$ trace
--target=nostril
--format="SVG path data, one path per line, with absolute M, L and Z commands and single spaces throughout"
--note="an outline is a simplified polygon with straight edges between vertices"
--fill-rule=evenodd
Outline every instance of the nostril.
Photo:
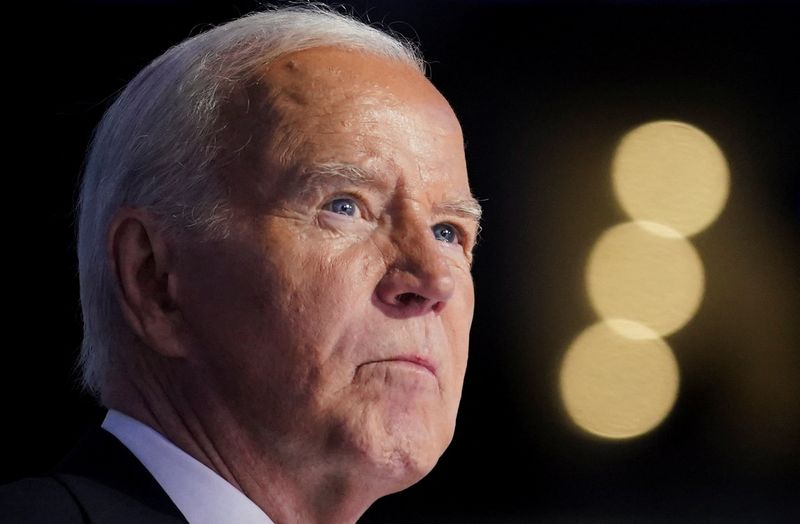
M 423 303 L 426 299 L 422 296 L 418 294 L 411 292 L 406 292 L 408 293 L 403 293 L 396 296 L 396 299 L 399 304 L 408 305 L 415 303 Z

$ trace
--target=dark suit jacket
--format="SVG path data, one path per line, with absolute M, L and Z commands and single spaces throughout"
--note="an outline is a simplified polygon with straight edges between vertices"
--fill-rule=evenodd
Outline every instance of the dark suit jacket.
M 178 509 L 155 480 L 133 454 L 112 435 L 99 427 L 87 435 L 70 455 L 50 475 L 26 479 L 0 487 L 0 523 L 53 523 L 76 524 L 81 523 L 104 524 L 165 524 L 186 523 Z

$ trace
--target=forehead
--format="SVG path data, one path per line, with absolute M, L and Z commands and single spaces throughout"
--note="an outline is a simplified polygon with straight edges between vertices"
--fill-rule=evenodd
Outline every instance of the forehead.
M 287 185 L 285 178 L 315 165 L 335 163 L 354 165 L 391 177 L 403 176 L 403 182 L 432 185 L 461 193 L 469 192 L 460 125 L 446 100 L 419 71 L 404 63 L 368 54 L 332 48 L 316 48 L 287 55 L 277 60 L 262 72 L 258 82 L 234 99 L 228 115 L 231 129 L 241 145 L 240 166 L 252 175 L 261 196 L 274 195 Z
M 350 104 L 360 101 L 367 101 L 423 107 L 443 111 L 442 116 L 450 116 L 455 119 L 446 100 L 417 69 L 406 63 L 367 53 L 331 47 L 319 47 L 288 54 L 271 63 L 263 72 L 266 83 L 271 89 L 271 95 L 295 104 L 299 108 L 312 109 L 316 106 L 324 107 L 333 104 Z

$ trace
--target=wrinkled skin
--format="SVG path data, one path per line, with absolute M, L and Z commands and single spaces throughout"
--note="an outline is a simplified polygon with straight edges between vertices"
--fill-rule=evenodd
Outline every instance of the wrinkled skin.
M 373 56 L 329 48 L 318 48 L 287 55 L 264 71 L 262 81 L 237 92 L 225 114 L 236 125 L 223 144 L 237 158 L 224 170 L 235 214 L 227 240 L 184 245 L 176 254 L 170 291 L 181 322 L 174 328 L 178 357 L 158 385 L 185 423 L 184 430 L 162 420 L 149 421 L 233 483 L 278 521 L 353 521 L 377 498 L 415 483 L 431 469 L 452 439 L 465 370 L 474 299 L 470 263 L 478 223 L 463 208 L 472 205 L 460 127 L 447 102 L 420 73 L 402 64 Z M 440 235 L 442 226 L 453 234 Z

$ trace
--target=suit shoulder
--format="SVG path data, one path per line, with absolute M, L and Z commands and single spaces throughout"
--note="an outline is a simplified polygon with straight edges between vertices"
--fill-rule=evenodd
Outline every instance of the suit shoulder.
M 52 477 L 28 478 L 0 486 L 0 524 L 32 524 L 57 522 L 67 524 L 76 524 L 85 522 L 81 510 L 70 493 L 62 484 Z
M 79 503 L 85 516 L 86 522 L 120 524 L 173 524 L 186 523 L 175 506 L 169 506 L 165 509 L 159 503 L 162 496 L 169 504 L 173 504 L 164 492 L 159 492 L 156 498 L 141 497 L 135 486 L 124 486 L 105 483 L 97 479 L 76 475 L 59 473 L 55 476 Z

